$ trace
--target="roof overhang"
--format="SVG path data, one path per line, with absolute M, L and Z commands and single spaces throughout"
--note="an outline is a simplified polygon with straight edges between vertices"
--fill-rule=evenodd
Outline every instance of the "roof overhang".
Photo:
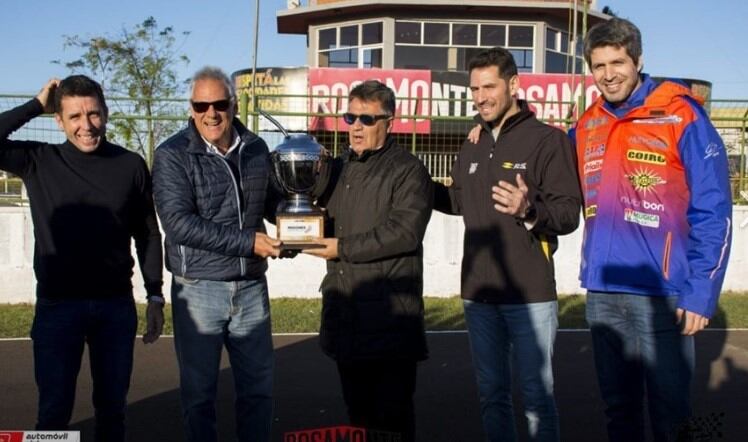
M 417 13 L 433 14 L 438 11 L 439 15 L 448 14 L 472 15 L 488 17 L 498 14 L 542 14 L 567 19 L 571 9 L 569 1 L 520 1 L 464 0 L 457 2 L 453 0 L 431 0 L 427 2 L 410 0 L 382 0 L 378 1 L 362 0 L 342 0 L 340 1 L 277 11 L 277 22 L 278 32 L 284 34 L 307 34 L 310 25 L 356 19 L 362 16 L 370 17 L 380 15 L 384 17 L 388 16 Z M 612 17 L 595 10 L 588 10 L 588 20 L 591 25 Z M 577 9 L 581 15 L 582 10 L 580 5 Z

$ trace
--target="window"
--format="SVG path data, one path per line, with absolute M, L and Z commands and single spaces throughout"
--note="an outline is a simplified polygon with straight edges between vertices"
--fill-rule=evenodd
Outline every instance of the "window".
M 476 55 L 485 48 L 456 48 L 457 52 L 457 56 L 456 69 L 458 70 L 467 71 L 469 62 Z
M 339 46 L 342 47 L 358 46 L 359 42 L 358 35 L 358 24 L 353 26 L 345 26 L 340 28 L 340 42 Z
M 477 25 L 473 24 L 453 24 L 452 41 L 452 45 L 458 45 L 477 46 Z
M 395 37 L 394 68 L 403 68 L 445 70 L 467 70 L 468 63 L 480 50 L 497 46 L 506 48 L 512 52 L 517 60 L 518 69 L 523 72 L 533 72 L 535 52 L 534 48 L 535 26 L 531 25 L 489 23 L 407 21 L 395 21 Z
M 509 37 L 508 46 L 513 47 L 533 47 L 534 39 L 534 28 L 531 26 L 509 26 Z
M 583 50 L 582 47 L 583 42 L 581 36 L 577 38 L 576 44 L 577 52 L 575 61 L 572 52 L 572 42 L 569 33 L 551 28 L 546 28 L 545 72 L 550 73 L 567 73 L 576 72 L 580 73 L 584 72 Z M 576 62 L 576 66 L 572 65 Z
M 395 46 L 395 68 L 402 69 L 420 69 L 443 70 L 448 70 L 448 47 L 408 46 Z
M 565 53 L 569 53 L 569 34 L 565 32 L 561 32 L 560 35 L 561 36 L 560 43 L 560 51 Z
M 450 27 L 448 23 L 424 23 L 424 44 L 445 45 L 449 45 L 449 40 L 450 34 L 449 27 Z
M 493 25 L 481 24 L 481 38 L 480 45 L 486 47 L 495 47 L 500 46 L 502 47 L 506 45 L 506 26 L 502 25 Z
M 362 45 L 381 44 L 383 41 L 383 31 L 381 22 L 374 23 L 368 23 L 362 25 Z
M 363 68 L 382 68 L 382 51 L 381 47 L 376 49 L 363 49 Z
M 318 56 L 317 67 L 323 67 L 361 68 L 370 67 L 382 67 L 382 47 L 383 39 L 382 22 L 373 22 L 369 23 L 356 24 L 318 30 Z
M 533 59 L 534 55 L 532 50 L 510 49 L 510 51 L 514 59 L 518 69 L 518 72 L 532 72 L 533 66 Z
M 557 49 L 560 32 L 549 28 L 546 32 L 546 49 Z
M 405 22 L 397 21 L 395 28 L 395 42 L 400 43 L 421 44 L 421 22 Z
M 337 46 L 337 28 L 331 28 L 327 29 L 320 30 L 318 35 L 319 45 L 319 50 L 326 49 L 331 49 Z

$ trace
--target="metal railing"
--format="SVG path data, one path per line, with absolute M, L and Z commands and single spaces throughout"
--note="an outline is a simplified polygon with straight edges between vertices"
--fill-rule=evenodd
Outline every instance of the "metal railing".
M 426 110 L 428 114 L 398 115 L 400 132 L 395 134 L 400 144 L 408 148 L 423 161 L 434 179 L 447 182 L 452 164 L 467 133 L 474 125 L 470 115 L 472 104 L 469 99 L 400 98 L 404 110 Z M 280 132 L 254 109 L 262 109 L 280 120 L 292 132 L 310 132 L 328 149 L 338 155 L 346 145 L 347 134 L 343 129 L 340 116 L 345 110 L 346 97 L 337 96 L 282 95 L 258 96 L 251 100 L 243 93 L 239 100 L 240 119 L 249 127 L 264 138 L 271 148 L 283 141 Z M 114 97 L 107 99 L 110 109 L 108 138 L 141 154 L 150 165 L 154 148 L 186 123 L 189 114 L 187 99 L 148 99 L 138 100 Z M 707 103 L 711 120 L 725 142 L 730 160 L 730 175 L 735 204 L 748 204 L 748 182 L 746 158 L 748 151 L 748 100 L 712 100 Z M 44 116 L 33 120 L 11 135 L 10 139 L 30 139 L 55 143 L 64 142 L 64 135 L 50 116 Z M 18 180 L 4 178 L 0 172 L 0 204 L 21 203 L 22 199 Z M 574 103 L 558 103 L 560 109 L 568 110 L 563 117 L 545 122 L 566 129 L 574 123 Z M 26 95 L 0 95 L 0 112 L 17 106 L 33 97 Z M 138 112 L 144 101 L 156 102 L 155 112 L 148 116 Z M 427 121 L 428 131 L 424 132 L 421 125 Z

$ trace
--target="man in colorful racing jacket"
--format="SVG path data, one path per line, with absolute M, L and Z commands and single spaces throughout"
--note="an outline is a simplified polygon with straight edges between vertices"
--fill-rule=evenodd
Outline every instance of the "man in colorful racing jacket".
M 606 408 L 610 441 L 645 440 L 642 407 L 645 390 L 654 440 L 672 440 L 688 430 L 687 421 L 691 413 L 689 391 L 694 365 L 694 334 L 703 329 L 714 314 L 725 272 L 731 236 L 731 200 L 725 147 L 697 98 L 682 84 L 672 81 L 657 82 L 642 72 L 641 32 L 627 20 L 616 18 L 592 27 L 584 39 L 584 55 L 602 96 L 584 113 L 570 135 L 575 142 L 585 206 L 585 225 L 580 280 L 588 292 L 586 317 L 591 328 L 598 380 Z

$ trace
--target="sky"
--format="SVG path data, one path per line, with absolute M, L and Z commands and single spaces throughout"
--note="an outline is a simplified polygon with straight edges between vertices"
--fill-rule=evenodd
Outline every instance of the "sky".
M 228 73 L 252 67 L 255 6 L 255 0 L 97 0 L 0 0 L 0 94 L 36 93 L 49 77 L 65 77 L 69 72 L 63 66 L 52 64 L 52 60 L 70 61 L 77 58 L 81 53 L 63 47 L 64 35 L 87 37 L 115 34 L 123 28 L 131 28 L 152 15 L 160 26 L 171 26 L 179 33 L 189 30 L 189 35 L 178 41 L 180 51 L 191 59 L 190 65 L 179 70 L 180 78 L 189 78 L 190 74 L 204 65 L 218 65 Z M 720 99 L 748 99 L 748 0 L 598 0 L 597 7 L 608 6 L 620 16 L 631 20 L 642 30 L 644 45 L 644 64 L 646 72 L 659 76 L 702 79 L 713 83 L 712 97 Z M 286 9 L 286 0 L 260 0 L 260 29 L 257 67 L 305 66 L 306 62 L 306 37 L 297 35 L 281 35 L 277 33 L 276 11 Z

